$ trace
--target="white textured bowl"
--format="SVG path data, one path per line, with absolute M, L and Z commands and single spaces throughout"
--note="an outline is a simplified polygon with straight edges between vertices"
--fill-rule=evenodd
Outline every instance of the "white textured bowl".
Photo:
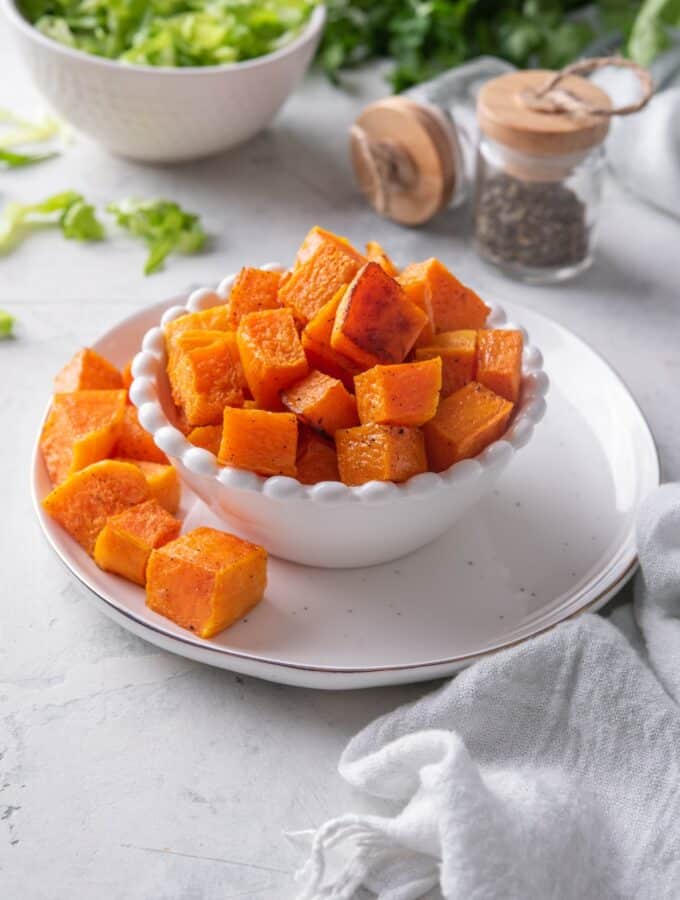
M 150 67 L 122 64 L 67 47 L 44 36 L 22 17 L 14 0 L 0 0 L 13 27 L 20 47 L 34 81 L 52 107 L 75 127 L 116 154 L 147 161 L 168 162 L 187 160 L 217 153 L 244 142 L 266 126 L 303 76 L 315 53 L 325 20 L 325 9 L 321 6 L 314 10 L 304 31 L 292 42 L 276 52 L 244 62 L 199 68 Z
M 335 481 L 305 486 L 293 478 L 281 476 L 265 478 L 247 471 L 221 466 L 212 452 L 193 446 L 173 423 L 174 413 L 165 366 L 166 358 L 162 326 L 185 313 L 199 311 L 227 301 L 234 279 L 232 274 L 215 289 L 199 289 L 191 294 L 186 306 L 173 306 L 163 315 L 160 326 L 148 330 L 132 365 L 131 399 L 138 408 L 140 422 L 176 466 L 182 479 L 229 527 L 279 557 L 307 565 L 342 568 L 372 565 L 398 558 L 436 539 L 492 487 L 515 453 L 528 442 L 544 413 L 548 379 L 542 368 L 542 355 L 525 337 L 521 400 L 504 438 L 491 444 L 477 458 L 461 461 L 440 474 L 426 472 L 400 484 L 373 481 L 354 488 Z M 499 307 L 493 307 L 489 321 L 494 327 L 515 328 Z M 269 264 L 263 268 L 282 270 L 278 264 Z

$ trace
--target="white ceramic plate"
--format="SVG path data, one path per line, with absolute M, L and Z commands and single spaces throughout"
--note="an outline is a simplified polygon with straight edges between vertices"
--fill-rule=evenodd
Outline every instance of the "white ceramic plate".
M 529 446 L 515 458 L 494 491 L 438 541 L 398 561 L 366 569 L 342 570 L 314 569 L 271 558 L 266 599 L 241 622 L 211 640 L 202 640 L 145 608 L 143 589 L 99 570 L 79 546 L 42 512 L 39 502 L 50 486 L 36 446 L 32 488 L 40 521 L 51 546 L 101 609 L 128 630 L 170 651 L 212 665 L 282 683 L 328 689 L 358 688 L 444 677 L 484 655 L 534 635 L 579 612 L 600 607 L 627 581 L 635 569 L 634 514 L 641 500 L 659 483 L 659 464 L 653 440 L 640 411 L 621 380 L 593 350 L 561 326 L 525 308 L 512 305 L 507 313 L 527 328 L 544 355 L 551 384 L 548 413 Z M 148 308 L 112 329 L 93 346 L 120 366 L 137 351 L 141 337 L 170 303 Z M 183 504 L 186 529 L 215 522 L 206 507 L 185 489 Z

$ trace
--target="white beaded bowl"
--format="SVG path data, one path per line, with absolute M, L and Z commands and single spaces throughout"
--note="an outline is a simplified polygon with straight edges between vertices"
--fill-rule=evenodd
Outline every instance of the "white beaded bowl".
M 0 4 L 13 27 L 21 51 L 35 84 L 53 108 L 76 128 L 116 154 L 149 162 L 179 162 L 222 152 L 247 140 L 266 126 L 304 75 L 313 57 L 323 29 L 325 11 L 322 5 L 314 10 L 307 25 L 298 37 L 277 51 L 251 60 L 217 66 L 174 68 L 123 64 L 70 48 L 43 35 L 22 16 L 15 0 L 0 0 Z
M 334 481 L 305 486 L 292 477 L 278 476 L 266 478 L 245 470 L 221 466 L 212 452 L 193 446 L 178 428 L 167 377 L 163 325 L 180 316 L 226 302 L 236 275 L 224 279 L 217 289 L 194 290 L 185 306 L 173 306 L 163 315 L 160 325 L 149 330 L 143 338 L 141 351 L 133 358 L 130 397 L 137 407 L 140 422 L 175 465 L 183 481 L 236 533 L 265 547 L 273 555 L 297 563 L 322 567 L 345 568 L 371 565 L 393 560 L 417 549 L 441 535 L 478 500 L 489 492 L 514 455 L 529 441 L 546 408 L 545 397 L 549 381 L 542 367 L 542 354 L 525 339 L 521 398 L 507 433 L 475 458 L 461 461 L 441 473 L 422 473 L 401 484 L 373 481 L 353 488 Z M 498 307 L 493 307 L 489 321 L 495 328 L 517 328 Z M 281 270 L 279 264 L 269 264 L 263 268 Z

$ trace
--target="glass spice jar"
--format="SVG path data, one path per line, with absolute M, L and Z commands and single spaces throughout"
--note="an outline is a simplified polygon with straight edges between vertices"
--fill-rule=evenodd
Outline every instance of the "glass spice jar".
M 484 83 L 515 70 L 512 65 L 494 57 L 484 56 L 457 67 L 398 95 L 377 101 L 364 109 L 351 129 L 350 138 L 351 161 L 361 190 L 378 213 L 406 225 L 421 225 L 443 209 L 462 205 L 473 182 L 478 131 L 476 114 L 477 96 Z
M 474 242 L 478 255 L 516 277 L 531 282 L 553 282 L 568 278 L 590 266 L 604 171 L 603 143 L 609 128 L 611 101 L 607 94 L 588 79 L 571 74 L 562 80 L 559 97 L 569 97 L 570 115 L 543 90 L 552 73 L 533 70 L 510 73 L 487 82 L 478 95 L 477 112 L 480 134 L 477 163 L 474 208 Z

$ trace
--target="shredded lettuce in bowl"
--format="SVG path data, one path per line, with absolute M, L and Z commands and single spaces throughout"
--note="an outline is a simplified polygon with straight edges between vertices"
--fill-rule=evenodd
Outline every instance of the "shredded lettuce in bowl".
M 199 67 L 242 61 L 268 54 L 284 46 L 296 37 L 306 24 L 318 0 L 20 0 L 19 7 L 26 19 L 46 36 L 67 46 L 124 63 L 150 66 Z

